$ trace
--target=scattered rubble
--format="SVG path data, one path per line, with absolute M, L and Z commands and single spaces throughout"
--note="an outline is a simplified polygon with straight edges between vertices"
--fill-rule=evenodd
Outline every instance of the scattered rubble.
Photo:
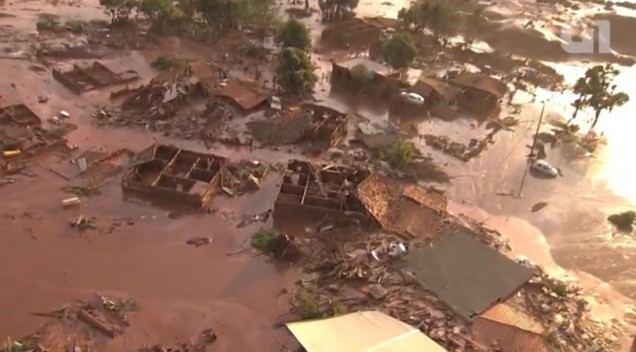
M 423 135 L 423 137 L 427 145 L 439 150 L 460 160 L 466 162 L 480 154 L 487 146 L 490 141 L 488 138 L 480 141 L 472 138 L 468 146 L 457 142 L 451 141 L 447 136 L 437 136 L 430 134 Z
M 622 335 L 621 327 L 615 325 L 611 322 L 595 322 L 588 317 L 587 303 L 583 296 L 580 288 L 550 277 L 544 273 L 539 271 L 535 278 L 513 298 L 511 303 L 520 308 L 537 320 L 548 329 L 546 340 L 555 351 L 570 351 L 574 349 L 578 351 L 584 351 L 591 350 L 608 352 L 617 350 L 618 337 Z
M 259 120 L 248 122 L 247 125 L 255 138 L 265 145 L 279 145 L 292 144 L 301 140 L 311 129 L 311 115 L 300 112 L 296 112 L 298 113 L 277 117 L 270 120 Z
M 261 187 L 262 181 L 266 175 L 269 169 L 269 165 L 256 160 L 249 161 L 245 160 L 234 163 L 230 163 L 226 165 L 226 169 L 221 180 L 221 186 L 224 192 L 229 195 L 235 195 L 239 196 L 245 194 L 246 192 L 258 190 Z
M 274 230 L 261 230 L 254 234 L 251 239 L 251 246 L 260 251 L 275 258 L 283 260 L 294 260 L 300 257 L 300 251 L 294 242 L 294 239 L 284 233 L 280 233 Z
M 23 159 L 30 156 L 47 151 L 61 145 L 65 142 L 64 135 L 75 127 L 69 125 L 65 125 L 56 130 L 49 130 L 42 128 L 42 122 L 39 116 L 34 113 L 30 108 L 22 104 L 0 107 L 0 148 L 3 152 L 2 159 L 0 159 L 0 173 L 10 174 L 18 172 L 25 166 Z
M 359 236 L 356 240 L 348 241 L 336 237 L 324 238 L 320 237 L 312 238 L 307 247 L 309 252 L 303 257 L 305 270 L 313 274 L 302 281 L 292 300 L 293 312 L 303 319 L 312 319 L 361 310 L 377 309 L 413 326 L 417 327 L 441 345 L 451 350 L 464 350 L 473 345 L 469 337 L 469 329 L 465 322 L 459 319 L 434 295 L 422 289 L 414 279 L 391 264 L 396 260 L 389 257 L 385 260 L 377 261 L 370 252 L 370 248 L 393 248 L 390 243 L 401 243 L 399 237 L 386 234 Z M 356 280 L 354 285 L 351 280 Z
M 186 244 L 198 247 L 209 244 L 212 242 L 212 238 L 208 237 L 194 237 L 192 238 L 187 240 L 186 243 Z
M 97 333 L 109 338 L 113 338 L 123 333 L 129 325 L 128 318 L 129 313 L 138 310 L 136 303 L 130 299 L 122 299 L 96 295 L 95 299 L 86 302 L 82 301 L 75 301 L 65 305 L 61 308 L 49 313 L 34 313 L 37 315 L 49 318 L 48 322 L 35 333 L 22 339 L 18 342 L 13 342 L 12 346 L 30 346 L 26 351 L 38 352 L 57 351 L 96 351 L 94 336 Z
M 217 335 L 215 331 L 211 329 L 206 329 L 200 333 L 197 337 L 192 339 L 189 343 L 178 343 L 176 346 L 167 348 L 160 345 L 156 345 L 151 347 L 143 347 L 137 350 L 137 352 L 203 352 L 207 351 L 207 346 L 211 344 L 216 341 Z

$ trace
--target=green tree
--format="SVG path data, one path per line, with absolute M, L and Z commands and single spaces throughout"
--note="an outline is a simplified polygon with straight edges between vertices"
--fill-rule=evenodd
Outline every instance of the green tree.
M 423 30 L 427 28 L 427 24 L 431 7 L 431 3 L 424 1 L 419 1 L 414 3 L 408 8 L 402 8 L 398 13 L 398 19 L 403 27 L 409 30 L 418 32 Z
M 360 82 L 362 82 L 368 79 L 369 77 L 369 71 L 367 67 L 363 64 L 360 64 L 353 66 L 350 72 L 351 76 L 351 77 Z
M 262 26 L 271 24 L 273 20 L 271 9 L 272 0 L 194 0 L 193 7 L 201 16 L 208 26 L 212 26 L 220 31 L 224 31 L 228 29 L 238 29 L 244 26 Z
M 462 24 L 462 18 L 458 12 L 449 4 L 441 2 L 434 2 L 430 7 L 427 13 L 426 23 L 428 28 L 431 30 L 438 39 L 442 45 L 446 46 L 448 37 L 459 34 Z
M 395 33 L 385 44 L 383 50 L 383 54 L 385 61 L 395 68 L 406 68 L 414 59 L 417 53 L 417 50 L 414 42 L 410 35 L 403 33 Z
M 298 48 L 288 47 L 281 52 L 277 71 L 277 79 L 279 84 L 287 93 L 299 96 L 306 96 L 312 94 L 317 78 L 314 72 L 314 67 L 306 53 Z
M 574 87 L 575 93 L 579 94 L 579 96 L 573 105 L 577 108 L 589 107 L 595 111 L 595 116 L 592 124 L 589 131 L 591 131 L 595 128 L 600 118 L 601 113 L 606 110 L 611 112 L 614 108 L 622 106 L 629 101 L 629 96 L 623 92 L 616 92 L 616 87 L 613 83 L 614 78 L 620 72 L 610 64 L 605 65 L 598 65 L 590 68 L 586 71 L 584 76 L 578 80 Z
M 147 17 L 153 27 L 159 29 L 164 26 L 166 21 L 170 16 L 173 10 L 172 2 L 169 0 L 142 0 L 139 5 L 138 9 L 143 15 Z
M 388 151 L 384 156 L 384 160 L 388 162 L 391 167 L 402 170 L 409 166 L 413 160 L 415 153 L 415 149 L 413 145 L 404 139 L 400 139 L 391 146 Z
M 310 48 L 311 44 L 311 40 L 308 28 L 305 24 L 295 19 L 291 19 L 281 25 L 279 29 L 277 37 L 277 41 L 281 42 L 284 47 L 294 47 L 302 50 L 306 50 Z
M 358 5 L 359 0 L 318 0 L 319 6 L 323 15 L 323 21 L 325 22 L 336 21 L 344 19 L 353 14 L 355 9 Z
M 111 23 L 116 24 L 126 23 L 129 20 L 132 10 L 136 8 L 137 4 L 138 4 L 136 0 L 100 0 L 100 5 L 105 7 L 107 11 L 111 16 Z
M 462 26 L 462 30 L 466 40 L 469 44 L 473 43 L 476 33 L 484 27 L 487 22 L 487 20 L 484 15 L 484 11 L 482 7 L 479 7 L 471 13 L 467 15 L 464 15 L 461 21 Z

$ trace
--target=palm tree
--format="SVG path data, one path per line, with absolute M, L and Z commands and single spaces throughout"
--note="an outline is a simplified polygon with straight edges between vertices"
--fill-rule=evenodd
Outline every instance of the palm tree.
M 575 118 L 579 110 L 588 107 L 594 109 L 595 113 L 595 117 L 589 131 L 593 131 L 598 122 L 601 114 L 604 110 L 611 111 L 616 107 L 620 107 L 629 101 L 629 96 L 623 92 L 616 92 L 616 86 L 611 83 L 619 71 L 613 68 L 611 64 L 604 65 L 599 65 L 589 68 L 585 73 L 584 77 L 579 78 L 574 87 L 574 92 L 579 94 L 579 96 L 572 105 L 576 108 L 573 117 L 569 120 L 571 121 Z

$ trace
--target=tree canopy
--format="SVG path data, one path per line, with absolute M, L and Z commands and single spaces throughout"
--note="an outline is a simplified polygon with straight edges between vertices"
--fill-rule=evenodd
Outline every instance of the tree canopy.
M 323 21 L 327 22 L 331 21 L 335 21 L 342 20 L 353 14 L 355 9 L 360 1 L 358 0 L 318 0 L 319 6 L 323 15 Z
M 413 3 L 409 8 L 402 8 L 398 14 L 398 19 L 405 28 L 409 30 L 419 32 L 425 30 L 429 30 L 445 45 L 448 37 L 464 33 L 469 41 L 479 29 L 482 26 L 486 23 L 486 19 L 483 14 L 483 8 L 479 7 L 475 9 L 472 13 L 463 13 L 459 11 L 451 4 L 437 0 L 424 0 Z
M 290 19 L 281 25 L 278 32 L 277 40 L 282 43 L 284 47 L 294 47 L 302 50 L 306 50 L 310 48 L 311 44 L 311 40 L 308 28 L 305 24 L 295 19 Z
M 362 81 L 367 80 L 369 77 L 369 71 L 367 67 L 363 64 L 358 64 L 354 66 L 353 66 L 350 71 L 351 77 L 355 79 L 355 80 Z
M 281 52 L 277 71 L 277 80 L 280 85 L 287 93 L 299 96 L 306 96 L 312 94 L 317 78 L 314 72 L 314 67 L 306 53 L 298 48 L 292 47 L 287 47 Z
M 105 7 L 107 11 L 111 16 L 111 21 L 113 24 L 118 23 L 123 23 L 129 20 L 130 15 L 132 11 L 138 4 L 136 0 L 100 0 L 100 5 Z
M 579 95 L 573 104 L 576 109 L 575 114 L 580 109 L 589 107 L 595 111 L 595 116 L 592 124 L 590 130 L 595 128 L 599 120 L 601 114 L 604 110 L 611 111 L 616 107 L 620 107 L 629 101 L 629 96 L 623 92 L 616 92 L 616 87 L 613 83 L 614 78 L 620 72 L 610 64 L 605 65 L 597 65 L 588 69 L 582 77 L 578 79 L 574 87 L 574 92 Z
M 407 33 L 396 33 L 385 43 L 383 52 L 385 61 L 394 68 L 406 68 L 414 59 L 416 57 L 417 51 L 415 44 L 412 38 Z

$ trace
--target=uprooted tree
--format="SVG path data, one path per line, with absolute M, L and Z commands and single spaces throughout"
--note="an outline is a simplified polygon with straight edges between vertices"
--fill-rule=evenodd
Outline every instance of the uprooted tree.
M 121 24 L 126 23 L 129 21 L 132 11 L 136 8 L 138 4 L 136 0 L 100 0 L 100 5 L 105 7 L 107 12 L 111 15 L 111 24 Z
M 305 24 L 295 19 L 290 19 L 281 25 L 276 38 L 278 42 L 282 43 L 283 47 L 294 47 L 303 50 L 309 49 L 311 45 L 311 40 L 308 28 Z
M 318 0 L 319 6 L 323 15 L 322 18 L 324 22 L 337 21 L 345 19 L 349 17 L 353 17 L 354 11 L 358 4 L 359 0 Z
M 629 96 L 623 92 L 616 92 L 616 87 L 613 83 L 614 78 L 620 72 L 610 64 L 605 65 L 597 65 L 588 69 L 582 77 L 578 79 L 574 87 L 574 91 L 578 96 L 572 105 L 576 108 L 572 119 L 576 118 L 577 113 L 581 109 L 589 107 L 595 111 L 595 116 L 589 131 L 591 131 L 595 128 L 600 118 L 602 112 L 606 110 L 611 112 L 614 108 L 622 106 L 629 101 Z
M 314 72 L 314 68 L 307 54 L 303 51 L 297 48 L 291 47 L 287 47 L 281 52 L 277 72 L 277 80 L 282 89 L 288 93 L 297 96 L 306 96 L 312 94 L 317 78 Z
M 385 44 L 383 50 L 383 56 L 386 62 L 395 69 L 406 68 L 413 61 L 417 54 L 417 50 L 413 39 L 407 33 L 395 33 Z

